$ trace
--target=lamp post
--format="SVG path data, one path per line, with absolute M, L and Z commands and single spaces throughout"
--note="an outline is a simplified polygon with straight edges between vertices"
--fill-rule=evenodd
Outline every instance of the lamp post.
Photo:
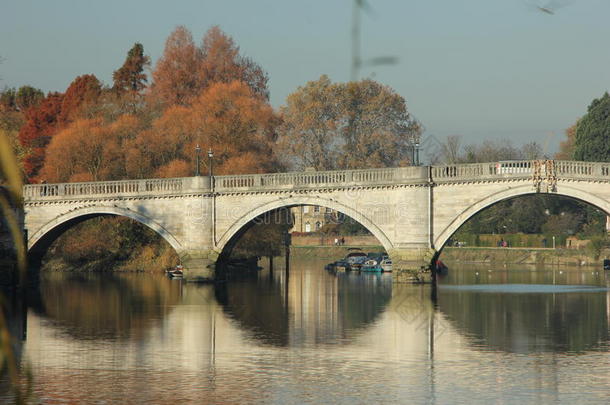
M 196 153 L 196 163 L 195 176 L 200 176 L 200 157 L 201 149 L 199 145 L 200 144 L 197 144 L 195 149 Z
M 216 243 L 216 203 L 214 190 L 213 171 L 213 153 L 210 147 L 208 151 L 209 163 L 209 175 L 210 187 L 212 202 L 212 240 L 215 245 Z
M 416 144 L 415 142 L 415 165 L 418 166 L 420 165 L 419 150 L 419 148 L 420 146 L 418 141 Z
M 212 181 L 213 173 L 213 153 L 211 147 L 208 151 L 209 163 L 209 173 L 210 181 Z

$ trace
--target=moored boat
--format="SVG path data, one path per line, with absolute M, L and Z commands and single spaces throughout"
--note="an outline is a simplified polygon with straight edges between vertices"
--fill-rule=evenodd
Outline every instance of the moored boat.
M 172 269 L 168 269 L 166 272 L 167 276 L 173 279 L 183 278 L 183 266 L 181 265 L 177 265 L 176 267 Z
M 381 261 L 380 266 L 384 272 L 392 272 L 392 260 L 388 258 L 385 258 Z
M 364 272 L 382 272 L 383 270 L 378 261 L 374 259 L 368 259 L 362 266 L 360 270 Z

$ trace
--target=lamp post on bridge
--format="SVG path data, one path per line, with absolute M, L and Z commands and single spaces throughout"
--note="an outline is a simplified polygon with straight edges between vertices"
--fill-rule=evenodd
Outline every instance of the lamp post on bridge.
M 419 142 L 415 142 L 410 144 L 411 164 L 414 166 L 418 166 L 420 165 L 420 161 L 419 152 L 420 146 Z
M 196 153 L 196 161 L 195 176 L 200 176 L 200 157 L 201 149 L 199 145 L 200 144 L 197 144 L 195 149 Z
M 213 169 L 213 153 L 210 147 L 208 151 L 209 165 L 209 175 L 210 187 L 212 202 L 212 227 L 211 225 L 212 233 L 212 241 L 215 246 L 216 242 L 216 204 L 214 188 Z
M 213 181 L 213 152 L 211 148 L 208 150 L 209 164 L 209 172 L 210 184 L 212 187 Z

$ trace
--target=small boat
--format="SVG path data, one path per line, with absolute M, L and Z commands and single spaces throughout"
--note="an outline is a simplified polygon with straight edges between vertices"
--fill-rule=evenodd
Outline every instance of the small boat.
M 361 249 L 357 248 L 349 248 L 348 250 L 350 251 L 343 260 L 349 264 L 348 270 L 360 270 L 361 266 L 367 259 L 367 255 Z
M 368 258 L 365 256 L 355 256 L 357 257 L 352 257 L 351 260 L 347 260 L 350 265 L 350 270 L 352 270 L 356 271 L 361 270 L 362 267 L 367 260 Z
M 388 258 L 386 258 L 381 261 L 380 266 L 384 272 L 392 272 L 392 260 Z
M 368 260 L 367 260 L 361 265 L 360 270 L 364 272 L 380 272 L 383 270 L 376 259 L 370 259 Z
M 610 259 L 604 259 L 603 264 L 604 271 L 605 270 L 610 270 Z
M 167 276 L 173 279 L 181 279 L 183 276 L 183 266 L 181 265 L 177 265 L 174 269 L 170 269 L 166 271 Z

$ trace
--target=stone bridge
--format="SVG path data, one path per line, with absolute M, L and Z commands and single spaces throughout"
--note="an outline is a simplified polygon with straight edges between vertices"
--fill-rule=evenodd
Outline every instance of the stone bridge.
M 24 189 L 25 205 L 25 228 L 27 232 L 29 254 L 34 257 L 42 255 L 53 240 L 68 228 L 81 221 L 101 215 L 117 215 L 131 218 L 146 225 L 157 232 L 176 250 L 185 268 L 185 277 L 190 280 L 208 280 L 214 277 L 214 265 L 220 253 L 231 245 L 254 219 L 267 212 L 286 207 L 309 205 L 328 207 L 352 217 L 368 229 L 380 242 L 394 261 L 394 281 L 404 280 L 412 271 L 427 267 L 453 233 L 474 214 L 502 200 L 533 193 L 548 193 L 570 197 L 589 203 L 610 213 L 610 163 L 549 161 L 516 161 L 438 166 L 426 166 L 340 171 L 301 172 L 226 176 L 177 178 L 55 184 L 26 185 Z

